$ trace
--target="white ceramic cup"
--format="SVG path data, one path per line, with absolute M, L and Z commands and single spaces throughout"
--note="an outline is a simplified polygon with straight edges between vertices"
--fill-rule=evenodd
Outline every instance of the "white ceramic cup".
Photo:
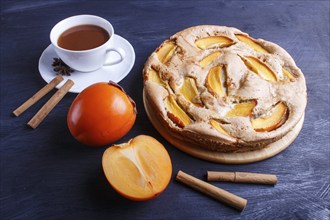
M 117 64 L 123 61 L 125 57 L 125 54 L 123 49 L 112 44 L 112 40 L 114 36 L 114 30 L 111 24 L 106 20 L 100 17 L 92 15 L 77 15 L 65 19 L 56 24 L 52 29 L 50 33 L 50 39 L 55 51 L 60 58 L 69 66 L 74 69 L 83 72 L 90 72 L 98 69 L 105 65 L 112 65 Z M 62 48 L 58 45 L 58 39 L 63 32 L 75 26 L 82 25 L 95 25 L 100 27 L 107 31 L 110 37 L 109 40 L 102 45 L 98 47 L 92 49 L 79 51 L 69 50 Z M 115 60 L 109 61 L 107 60 L 111 60 L 110 55 L 112 51 L 119 54 L 120 58 Z

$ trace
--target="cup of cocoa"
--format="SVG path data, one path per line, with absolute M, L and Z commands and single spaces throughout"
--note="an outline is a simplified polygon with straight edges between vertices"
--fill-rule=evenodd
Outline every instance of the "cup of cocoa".
M 114 29 L 110 22 L 98 16 L 92 15 L 78 15 L 69 17 L 57 23 L 52 29 L 50 33 L 50 39 L 54 49 L 57 54 L 67 65 L 76 70 L 82 72 L 89 72 L 94 71 L 106 65 L 114 65 L 122 62 L 125 58 L 125 54 L 123 49 L 113 44 L 112 41 L 114 34 Z M 111 60 L 111 52 L 114 52 L 118 54 L 120 58 L 115 60 Z

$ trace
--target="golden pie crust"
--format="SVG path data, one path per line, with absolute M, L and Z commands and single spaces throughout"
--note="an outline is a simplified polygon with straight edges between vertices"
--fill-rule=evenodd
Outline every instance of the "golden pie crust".
M 212 151 L 225 152 L 244 152 L 260 149 L 278 140 L 290 132 L 297 124 L 304 114 L 307 100 L 306 95 L 306 85 L 304 76 L 290 55 L 282 48 L 276 44 L 262 39 L 253 39 L 246 33 L 231 27 L 208 25 L 202 25 L 186 29 L 175 34 L 165 41 L 150 55 L 143 69 L 145 108 L 154 115 L 152 123 L 156 123 L 173 137 L 187 144 L 193 144 Z

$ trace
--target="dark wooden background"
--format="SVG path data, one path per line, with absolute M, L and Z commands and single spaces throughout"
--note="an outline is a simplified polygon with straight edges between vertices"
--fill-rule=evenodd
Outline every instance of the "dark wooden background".
M 89 1 L 67 0 L 52 1 L 34 0 L 25 1 L 1 0 L 1 134 L 0 162 L 1 168 L 0 180 L 1 186 L 1 219 L 202 219 L 329 219 L 330 211 L 330 197 L 329 92 L 329 1 L 136 1 Z M 305 74 L 308 88 L 308 102 L 304 126 L 299 136 L 289 148 L 273 158 L 257 163 L 242 165 L 228 165 L 212 163 L 194 158 L 183 153 L 172 146 L 157 133 L 147 118 L 142 101 L 142 68 L 148 56 L 163 40 L 182 29 L 199 24 L 210 24 L 232 26 L 239 28 L 254 37 L 261 38 L 277 43 L 288 51 Z M 130 41 L 136 51 L 136 62 L 131 72 L 120 84 L 136 102 L 139 113 L 134 127 L 118 144 L 140 134 L 151 135 L 163 143 L 169 152 L 173 163 L 173 177 L 167 189 L 156 199 L 144 202 L 133 202 L 119 196 L 110 186 L 104 176 L 101 165 L 101 156 L 106 148 L 93 149 L 79 144 L 70 136 L 66 123 L 67 111 L 76 94 L 67 94 L 35 131 L 25 125 L 55 91 L 49 94 L 20 117 L 12 117 L 11 112 L 45 84 L 38 72 L 38 59 L 45 48 L 50 44 L 49 33 L 53 25 L 62 19 L 70 16 L 84 13 L 102 16 L 113 24 L 116 33 Z M 279 182 L 275 187 L 243 184 L 215 183 L 215 185 L 248 199 L 247 208 L 241 213 L 178 183 L 173 179 L 179 169 L 199 178 L 205 178 L 206 170 L 239 171 L 273 173 L 278 175 Z

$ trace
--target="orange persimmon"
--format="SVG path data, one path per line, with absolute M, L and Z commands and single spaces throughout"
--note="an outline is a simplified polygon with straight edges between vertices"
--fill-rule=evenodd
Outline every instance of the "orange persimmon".
M 121 195 L 131 200 L 142 201 L 154 198 L 161 194 L 167 187 L 170 181 L 172 173 L 172 165 L 170 157 L 167 151 L 163 145 L 153 137 L 146 135 L 139 135 L 125 143 L 114 145 L 108 148 L 104 153 L 102 159 L 102 165 L 104 173 L 111 186 Z
M 136 117 L 136 107 L 134 102 L 118 84 L 111 82 L 107 83 L 101 82 L 92 85 L 83 90 L 74 100 L 69 110 L 67 118 L 67 123 L 70 131 L 74 138 L 80 142 L 90 146 L 103 146 L 115 142 L 126 134 L 127 134 L 134 124 Z

